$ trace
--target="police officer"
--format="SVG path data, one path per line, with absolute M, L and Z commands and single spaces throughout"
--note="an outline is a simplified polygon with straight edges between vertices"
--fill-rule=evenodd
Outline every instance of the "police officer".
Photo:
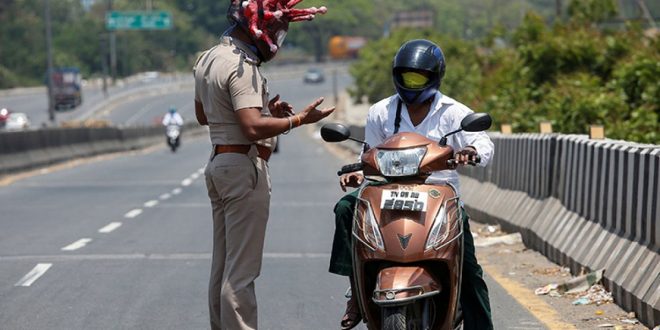
M 316 122 L 332 113 L 335 108 L 315 109 L 324 101 L 321 97 L 295 115 L 292 107 L 277 96 L 269 101 L 266 79 L 260 73 L 260 64 L 272 59 L 281 45 L 288 28 L 289 22 L 312 19 L 316 13 L 325 13 L 325 7 L 291 11 L 287 4 L 294 5 L 300 1 L 268 0 L 233 0 L 227 15 L 234 24 L 221 38 L 219 44 L 201 54 L 193 68 L 195 79 L 195 111 L 198 122 L 209 127 L 213 149 L 205 174 L 213 215 L 213 252 L 209 291 L 210 324 L 212 329 L 257 329 L 257 307 L 254 283 L 260 272 L 266 225 L 269 213 L 270 193 L 270 181 L 267 163 L 277 136 L 302 125 Z

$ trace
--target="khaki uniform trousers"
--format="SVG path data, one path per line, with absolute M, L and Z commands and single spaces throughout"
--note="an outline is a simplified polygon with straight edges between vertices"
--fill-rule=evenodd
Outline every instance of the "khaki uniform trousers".
M 224 330 L 257 329 L 257 305 L 254 284 L 254 280 L 260 275 L 266 226 L 269 214 L 270 194 L 270 181 L 267 162 L 256 156 L 255 147 L 250 155 L 227 153 L 218 154 L 209 161 L 205 172 L 206 182 L 213 212 L 213 246 L 212 267 L 209 286 L 209 304 L 211 328 Z

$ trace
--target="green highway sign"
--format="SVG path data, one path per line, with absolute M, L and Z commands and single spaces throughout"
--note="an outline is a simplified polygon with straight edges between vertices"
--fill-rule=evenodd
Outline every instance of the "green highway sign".
M 164 30 L 172 28 L 172 17 L 170 13 L 166 11 L 111 11 L 106 13 L 106 28 L 109 30 Z

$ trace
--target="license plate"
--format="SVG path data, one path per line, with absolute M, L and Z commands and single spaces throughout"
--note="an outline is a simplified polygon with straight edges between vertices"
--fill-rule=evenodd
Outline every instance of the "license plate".
M 427 211 L 427 206 L 428 194 L 425 192 L 405 191 L 397 190 L 383 190 L 381 201 L 381 209 L 388 210 L 416 211 L 423 212 Z

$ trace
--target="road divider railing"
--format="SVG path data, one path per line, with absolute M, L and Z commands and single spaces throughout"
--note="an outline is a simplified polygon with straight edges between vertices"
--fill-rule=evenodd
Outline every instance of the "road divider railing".
M 612 291 L 616 303 L 628 311 L 634 311 L 639 319 L 650 328 L 660 323 L 660 193 L 660 145 L 644 145 L 612 140 L 591 140 L 586 136 L 549 134 L 516 134 L 512 135 L 490 134 L 495 146 L 495 156 L 489 166 L 484 168 L 465 167 L 460 169 L 462 197 L 471 216 L 482 221 L 498 223 L 506 230 L 521 232 L 525 245 L 542 253 L 554 262 L 570 267 L 574 274 L 584 270 L 605 269 L 604 278 L 606 287 Z
M 139 127 L 115 127 L 93 128 L 52 128 L 29 131 L 7 132 L 0 133 L 0 175 L 24 171 L 78 158 L 98 155 L 108 153 L 141 149 L 160 143 L 165 144 L 165 129 L 160 126 Z M 182 128 L 183 137 L 201 134 L 205 132 L 204 128 L 195 123 L 188 123 Z

